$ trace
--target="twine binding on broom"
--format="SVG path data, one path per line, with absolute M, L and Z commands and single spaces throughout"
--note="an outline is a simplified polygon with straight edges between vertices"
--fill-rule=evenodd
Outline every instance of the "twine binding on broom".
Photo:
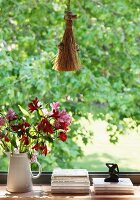
M 78 46 L 75 41 L 73 31 L 73 26 L 72 28 L 73 22 L 73 20 L 77 18 L 77 16 L 72 14 L 72 12 L 68 11 L 67 11 L 64 18 L 66 22 L 66 26 L 62 41 L 58 46 L 59 50 L 58 49 L 58 54 L 55 61 L 53 69 L 57 70 L 58 71 L 70 71 L 79 70 L 80 68 L 78 56 L 77 52 L 78 50 Z

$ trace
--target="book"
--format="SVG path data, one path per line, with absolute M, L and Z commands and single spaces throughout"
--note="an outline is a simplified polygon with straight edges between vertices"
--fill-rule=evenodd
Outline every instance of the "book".
M 55 177 L 53 176 L 58 177 L 74 177 L 72 176 L 77 177 L 87 177 L 88 175 L 88 171 L 85 169 L 66 169 L 56 168 L 58 169 L 54 169 L 53 172 L 52 176 Z
M 51 186 L 52 189 L 62 189 L 60 190 L 64 189 L 62 190 L 69 189 L 75 189 L 73 190 L 79 189 L 77 190 L 82 189 L 88 189 L 90 187 L 86 186 Z
M 119 178 L 119 182 L 104 182 L 104 178 L 94 178 L 92 179 L 95 187 L 97 186 L 98 187 L 128 187 L 133 186 L 133 185 L 130 179 L 128 178 Z
M 54 189 L 51 189 L 51 192 L 55 194 L 89 194 L 90 190 L 89 192 L 89 189 L 67 189 L 63 190 L 59 189 L 58 190 Z
M 59 181 L 57 182 L 61 181 L 70 182 L 74 180 L 77 182 L 83 182 L 87 181 L 88 176 L 87 178 L 87 176 L 85 177 L 73 176 L 75 177 L 71 176 L 53 176 L 52 174 L 51 180 L 54 181 Z
M 117 190 L 113 190 L 115 191 L 95 191 L 95 194 L 98 195 L 121 195 L 119 194 L 126 195 L 124 194 L 129 195 L 133 195 L 134 194 L 134 190 L 125 190 L 127 191 L 123 190 L 124 191 Z
M 58 168 L 60 169 L 54 169 L 52 174 L 51 181 L 51 192 L 54 193 L 89 193 L 90 182 L 89 179 L 88 171 L 85 169 L 62 169 Z
M 119 178 L 119 182 L 104 182 L 104 178 L 93 178 L 93 182 L 94 190 L 95 194 L 134 194 L 134 189 L 133 184 L 129 178 Z
M 50 185 L 55 186 L 61 186 L 59 185 L 64 186 L 69 186 L 67 187 L 74 186 L 90 186 L 90 185 L 89 181 L 83 182 L 74 182 L 76 181 L 66 182 L 63 181 L 59 182 L 54 182 L 56 181 L 50 183 L 52 184 Z

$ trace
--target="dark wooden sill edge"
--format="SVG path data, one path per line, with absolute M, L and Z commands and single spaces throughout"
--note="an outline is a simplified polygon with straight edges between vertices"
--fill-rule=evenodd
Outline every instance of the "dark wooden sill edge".
M 122 172 L 124 173 L 120 173 L 120 178 L 130 178 L 134 185 L 140 185 L 140 173 L 131 172 L 127 173 L 129 172 Z M 49 184 L 49 186 L 51 182 L 51 178 L 52 172 L 42 172 L 41 176 L 37 179 L 35 179 L 33 180 L 33 184 Z M 108 173 L 100 172 L 89 172 L 90 182 L 92 186 L 92 180 L 93 176 L 95 178 L 102 178 L 100 177 L 104 178 L 108 176 Z M 0 172 L 0 184 L 6 184 L 7 178 L 7 172 Z

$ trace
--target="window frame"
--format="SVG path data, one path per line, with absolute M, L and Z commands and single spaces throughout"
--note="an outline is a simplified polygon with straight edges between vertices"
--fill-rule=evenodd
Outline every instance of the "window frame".
M 120 178 L 130 178 L 134 185 L 140 185 L 140 173 L 138 172 L 120 172 L 119 175 Z M 45 184 L 43 185 L 47 184 L 50 185 L 51 183 L 51 178 L 52 172 L 42 172 L 40 177 L 37 179 L 33 179 L 33 184 Z M 93 176 L 95 178 L 104 178 L 108 176 L 108 173 L 106 172 L 94 172 L 90 171 L 89 174 L 90 182 L 92 186 L 92 180 Z M 0 184 L 6 184 L 7 180 L 7 172 L 0 172 Z M 36 174 L 36 172 L 33 173 Z

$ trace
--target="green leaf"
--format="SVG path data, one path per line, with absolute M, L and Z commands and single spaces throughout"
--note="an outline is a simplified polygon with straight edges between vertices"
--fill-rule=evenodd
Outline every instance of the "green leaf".
M 13 137 L 11 141 L 12 146 L 16 148 L 18 147 L 16 143 L 16 138 L 14 134 Z
M 19 108 L 24 115 L 29 117 L 30 115 L 24 108 L 19 105 L 18 106 Z
M 44 116 L 43 112 L 40 108 L 38 111 L 38 112 L 40 116 Z

